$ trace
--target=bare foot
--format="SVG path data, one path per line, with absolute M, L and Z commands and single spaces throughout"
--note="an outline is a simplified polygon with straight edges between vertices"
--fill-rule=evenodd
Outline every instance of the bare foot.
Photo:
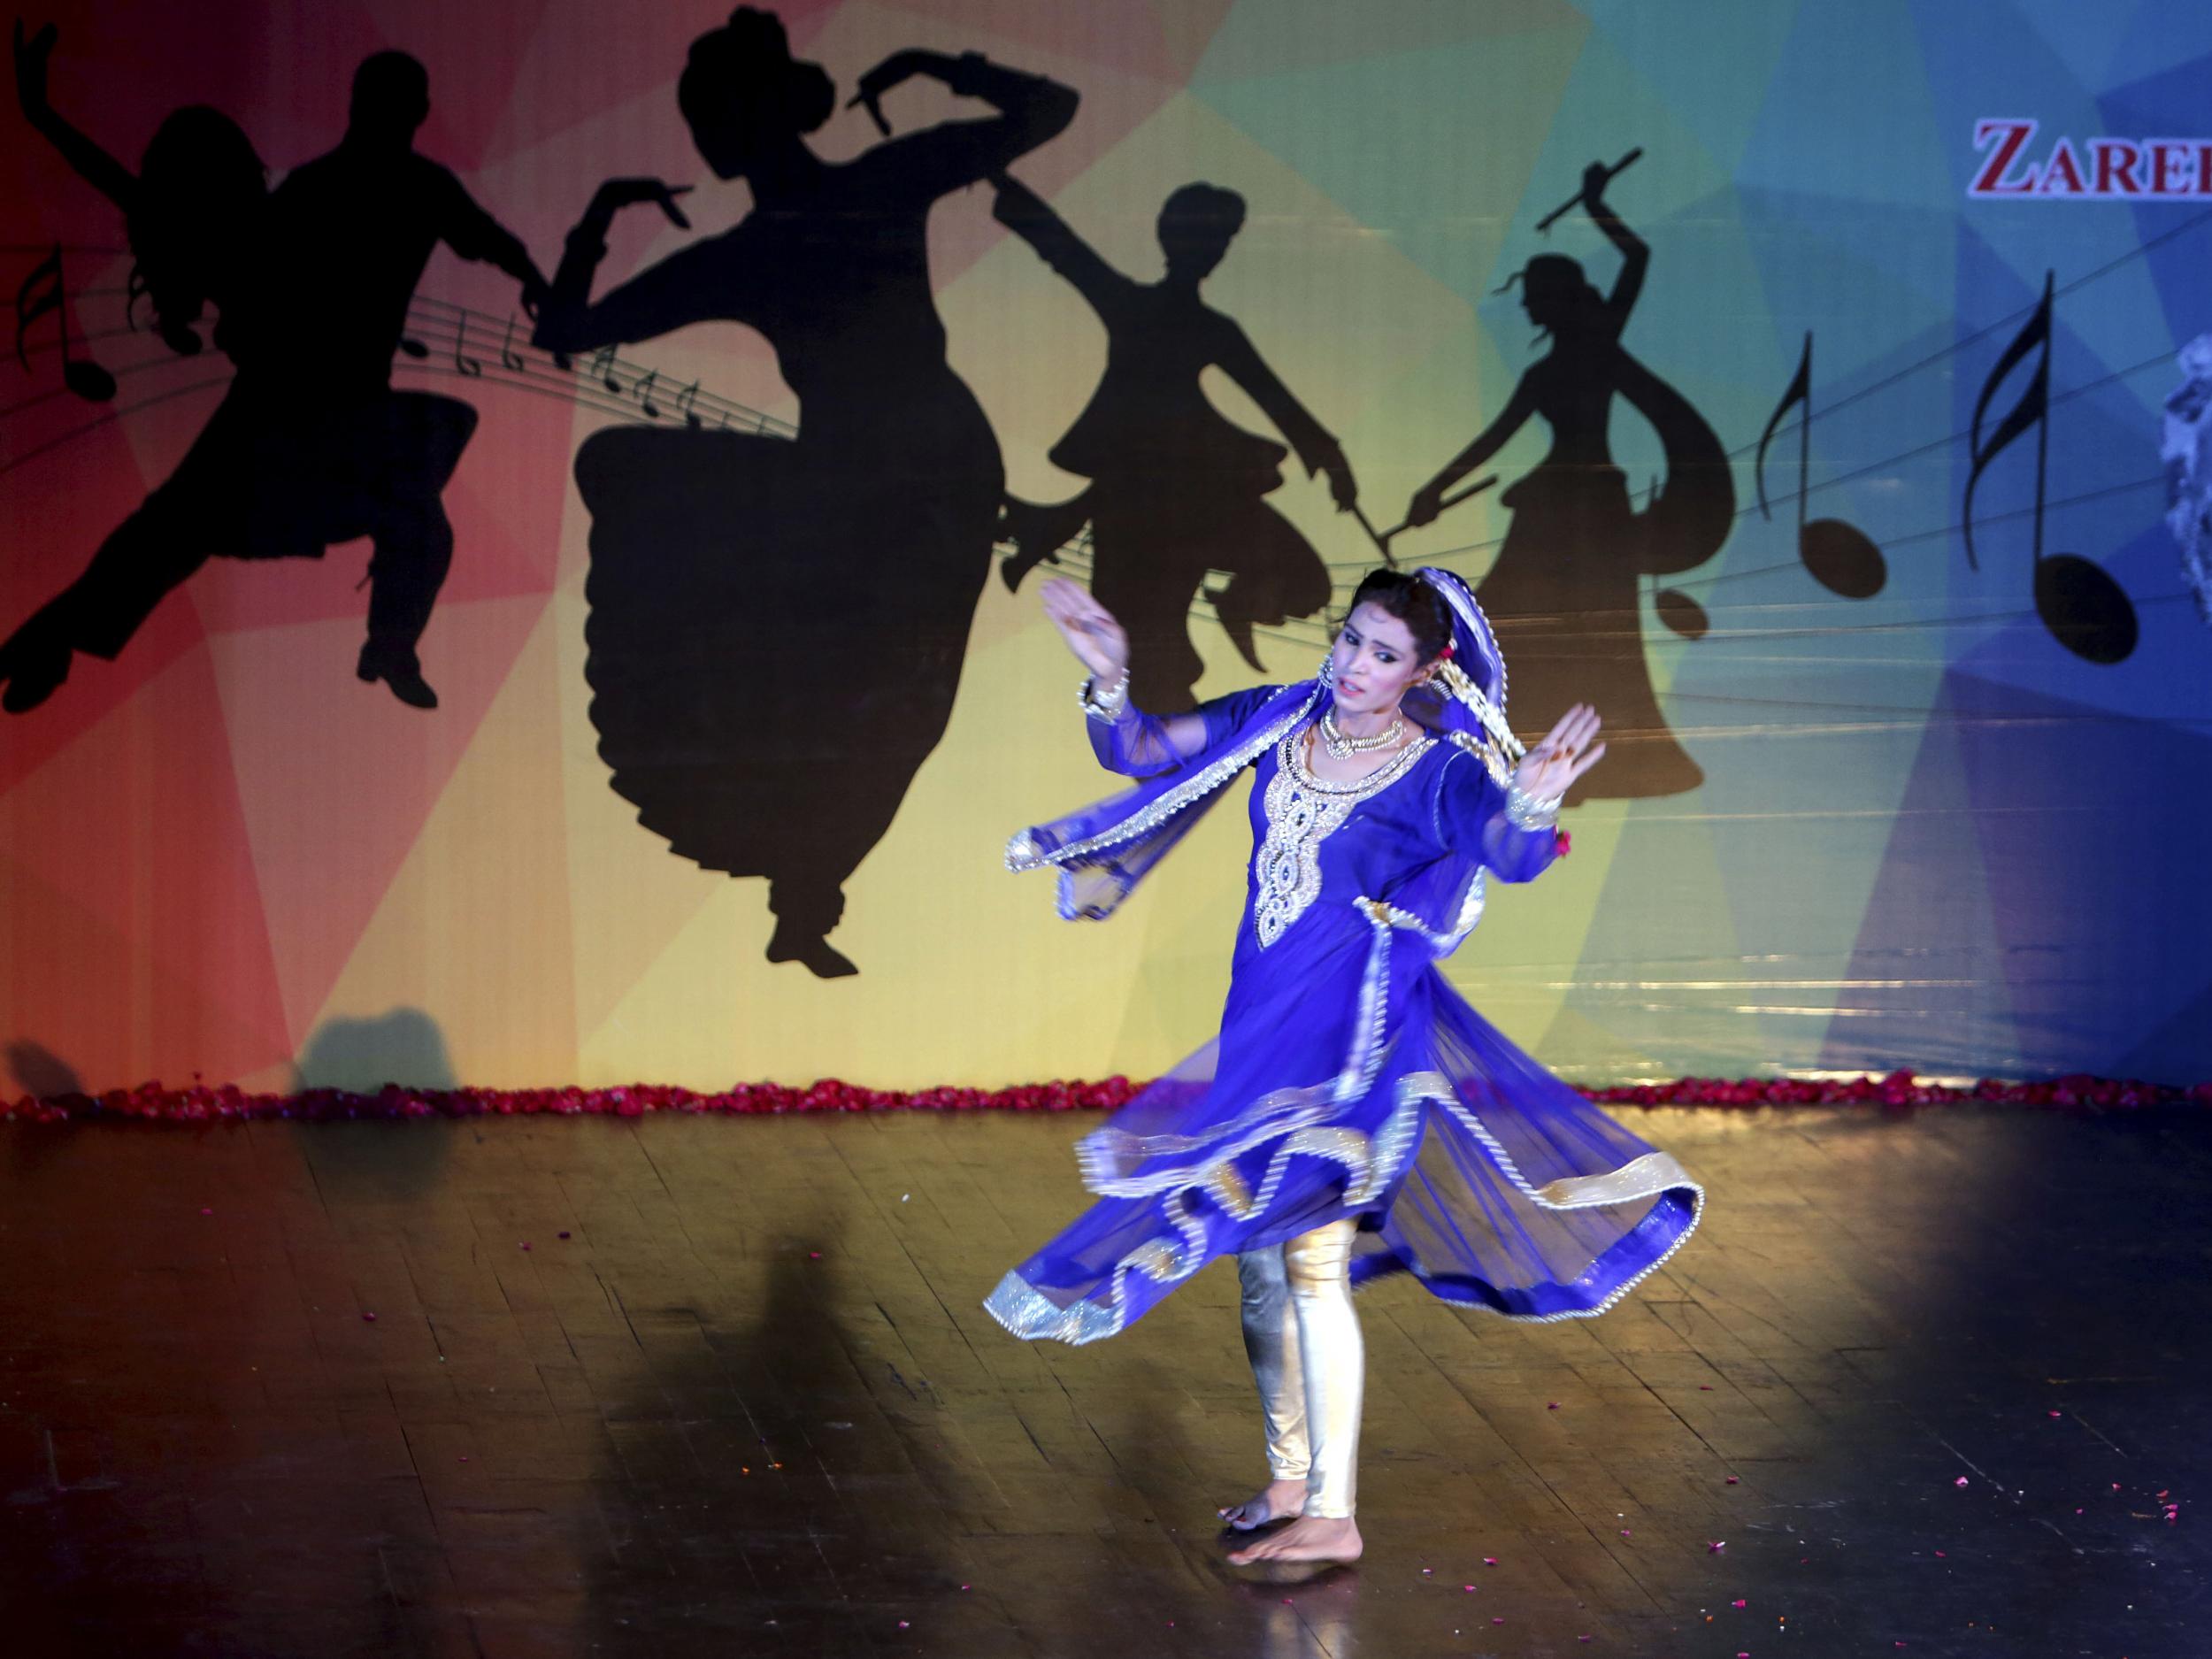
M 1301 1517 L 1286 1527 L 1231 1553 L 1227 1560 L 1239 1565 L 1260 1562 L 1317 1562 L 1348 1563 L 1357 1559 L 1363 1550 L 1363 1541 L 1353 1518 Z
M 1294 1517 L 1302 1513 L 1307 1493 L 1307 1482 L 1302 1479 L 1274 1479 L 1259 1493 L 1240 1503 L 1220 1509 L 1217 1513 L 1236 1532 L 1248 1532 L 1278 1520 Z

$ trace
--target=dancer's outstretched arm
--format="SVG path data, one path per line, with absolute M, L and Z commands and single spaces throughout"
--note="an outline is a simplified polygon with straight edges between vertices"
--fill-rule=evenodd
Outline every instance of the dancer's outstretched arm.
M 27 39 L 19 19 L 13 28 L 13 58 L 19 100 L 28 123 L 58 150 L 71 166 L 127 214 L 135 211 L 139 182 L 128 169 L 52 109 L 48 95 L 49 65 L 59 32 L 50 22 Z
M 1357 502 L 1356 482 L 1336 438 L 1324 428 L 1260 356 L 1240 327 L 1231 322 L 1216 365 L 1259 406 L 1287 440 L 1310 475 L 1325 472 L 1331 480 L 1333 500 L 1340 510 L 1348 510 Z
M 583 217 L 565 238 L 564 257 L 539 311 L 533 342 L 543 350 L 577 352 L 652 338 L 717 314 L 711 307 L 725 286 L 715 265 L 719 250 L 714 242 L 695 243 L 674 254 L 594 303 L 589 295 L 613 218 L 625 207 L 643 204 L 657 205 L 679 229 L 690 227 L 676 199 L 690 189 L 648 178 L 612 179 L 601 186 Z
M 932 50 L 912 50 L 895 53 L 861 78 L 852 104 L 864 107 L 888 140 L 864 156 L 861 165 L 906 184 L 929 200 L 989 176 L 1064 131 L 1076 112 L 1080 95 L 1062 83 L 996 65 L 974 51 L 954 56 Z M 918 75 L 937 80 L 957 96 L 976 98 L 995 107 L 999 113 L 979 120 L 948 121 L 894 139 L 880 102 L 892 88 Z
M 440 238 L 462 259 L 489 263 L 521 284 L 523 307 L 534 317 L 545 302 L 549 287 L 522 242 L 475 201 L 455 174 L 434 162 L 441 177 L 438 222 Z
M 1455 757 L 1446 770 L 1437 802 L 1439 833 L 1448 847 L 1479 855 L 1485 866 L 1509 883 L 1530 880 L 1550 865 L 1557 855 L 1556 814 L 1559 802 L 1577 780 L 1602 759 L 1607 745 L 1597 741 L 1601 721 L 1590 706 L 1578 703 L 1519 763 L 1508 787 L 1502 788 L 1473 757 Z
M 1052 208 L 1026 186 L 1002 171 L 990 176 L 996 191 L 994 217 L 1029 243 L 1049 267 L 1078 290 L 1097 310 L 1104 311 L 1130 280 L 1110 265 Z
M 1224 732 L 1240 723 L 1274 687 L 1240 692 L 1211 701 L 1189 712 L 1161 718 L 1133 708 L 1127 697 L 1128 641 L 1120 624 L 1080 586 L 1063 577 L 1046 581 L 1041 591 L 1047 615 L 1091 676 L 1081 695 L 1093 748 L 1102 767 L 1139 779 L 1172 770 L 1207 748 Z
M 1604 307 L 1616 334 L 1624 326 L 1641 288 L 1649 261 L 1650 249 L 1604 202 L 1602 194 L 1610 172 L 1601 162 L 1586 168 L 1584 178 L 1584 203 L 1594 221 L 1623 257 L 1623 266 Z
M 1408 525 L 1417 527 L 1433 521 L 1440 513 L 1442 497 L 1456 480 L 1480 466 L 1508 442 L 1535 411 L 1535 402 L 1529 387 L 1529 375 L 1525 373 L 1507 405 L 1493 422 L 1411 498 L 1405 515 Z

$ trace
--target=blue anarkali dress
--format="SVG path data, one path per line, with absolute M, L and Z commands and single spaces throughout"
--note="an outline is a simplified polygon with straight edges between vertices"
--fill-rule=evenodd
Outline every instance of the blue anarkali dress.
M 1348 787 L 1317 780 L 1302 765 L 1304 732 L 1331 706 L 1325 680 L 1239 693 L 1202 706 L 1203 748 L 1176 754 L 1164 722 L 1133 710 L 1090 726 L 1102 764 L 1143 780 L 1133 793 L 1014 838 L 1010 866 L 1060 868 L 1063 915 L 1107 915 L 1228 782 L 1249 766 L 1254 852 L 1219 1035 L 1081 1141 L 1080 1171 L 1099 1202 L 1000 1282 L 985 1306 L 1014 1335 L 1084 1343 L 1119 1333 L 1213 1257 L 1278 1244 L 1347 1215 L 1358 1218 L 1353 1285 L 1406 1271 L 1443 1300 L 1532 1321 L 1593 1316 L 1609 1307 L 1683 1244 L 1697 1223 L 1703 1192 L 1678 1163 L 1608 1118 L 1504 1038 L 1456 994 L 1436 966 L 1479 920 L 1486 877 L 1527 881 L 1556 856 L 1556 831 L 1517 808 L 1502 754 L 1470 733 L 1454 703 L 1423 717 L 1423 733 L 1372 776 Z

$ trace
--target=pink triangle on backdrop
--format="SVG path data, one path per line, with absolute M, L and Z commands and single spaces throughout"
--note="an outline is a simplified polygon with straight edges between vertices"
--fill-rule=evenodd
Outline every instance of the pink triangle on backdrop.
M 351 672 L 360 637 L 357 623 L 343 619 L 230 634 L 212 642 L 224 687 L 222 717 L 245 805 L 240 841 L 250 848 L 294 1041 L 302 1039 L 472 741 L 546 603 L 542 595 L 442 607 L 422 652 L 425 670 L 442 699 L 438 710 L 404 708 L 381 687 L 361 684 Z
M 74 996 L 89 1003 L 121 997 L 141 1010 L 156 1056 L 205 1054 L 188 1039 L 213 1010 L 276 1053 L 287 1043 L 282 1008 L 211 661 L 205 650 L 191 650 L 7 793 L 4 810 L 12 863 L 54 897 L 131 941 L 148 971 L 196 989 L 176 1007 L 144 996 L 144 985 L 75 986 Z M 71 961 L 71 941 L 27 933 L 48 964 Z M 111 1078 L 121 1058 L 111 1055 L 95 1069 Z

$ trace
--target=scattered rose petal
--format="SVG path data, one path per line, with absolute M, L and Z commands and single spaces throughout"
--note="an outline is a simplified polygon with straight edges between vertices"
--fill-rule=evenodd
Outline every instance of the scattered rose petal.
M 203 1206 L 200 1210 L 200 1214 L 204 1216 L 211 1216 L 214 1213 L 211 1206 Z
M 1709 1540 L 1707 1548 L 1709 1553 L 1718 1553 L 1726 1548 L 1725 1540 Z
M 1498 1559 L 1486 1556 L 1482 1558 L 1483 1564 L 1486 1566 L 1494 1566 L 1499 1564 Z
M 1505 1621 L 1502 1616 L 1493 1617 L 1492 1622 L 1494 1625 L 1502 1625 Z
M 520 1242 L 519 1248 L 525 1251 L 529 1251 L 533 1249 L 533 1245 L 527 1241 Z
M 1947 1558 L 1947 1552 L 1939 1550 L 1934 1553 L 1938 1558 Z
M 1737 1609 L 1744 1609 L 1747 1604 L 1747 1599 L 1739 1598 L 1732 1602 L 1732 1606 Z
M 821 1252 L 817 1250 L 808 1252 L 810 1259 L 820 1259 L 821 1256 Z
M 1726 1484 L 1731 1485 L 1735 1485 L 1740 1484 L 1740 1478 L 1731 1475 L 1726 1478 Z
M 1477 1587 L 1472 1584 L 1467 1584 L 1463 1586 L 1463 1591 L 1467 1593 L 1473 1593 Z
M 1969 1485 L 1968 1478 L 1962 1476 L 1955 1479 L 1954 1486 L 1963 1488 Z
M 564 1240 L 569 1240 L 572 1236 L 571 1233 L 567 1231 L 560 1231 L 557 1235 L 558 1239 Z
M 1555 1401 L 1548 1402 L 1548 1410 L 1556 1410 L 1560 1409 L 1560 1403 Z
M 1632 1536 L 1632 1529 L 1624 1528 L 1620 1530 L 1620 1535 L 1624 1538 L 1628 1538 Z
M 470 1462 L 470 1458 L 469 1455 L 460 1455 L 458 1458 L 459 1462 L 465 1463 Z
M 898 1628 L 902 1630 L 909 1629 L 910 1625 L 909 1620 L 900 1620 L 898 1623 Z
M 373 1323 L 376 1322 L 378 1316 L 374 1311 L 364 1311 L 361 1316 L 364 1322 Z
M 2047 1412 L 2047 1416 L 2054 1419 L 2061 1417 L 2062 1414 L 2058 1410 L 2054 1409 Z
M 1700 1385 L 1698 1389 L 1701 1392 L 1709 1392 L 1713 1391 L 1713 1386 L 1709 1385 Z

